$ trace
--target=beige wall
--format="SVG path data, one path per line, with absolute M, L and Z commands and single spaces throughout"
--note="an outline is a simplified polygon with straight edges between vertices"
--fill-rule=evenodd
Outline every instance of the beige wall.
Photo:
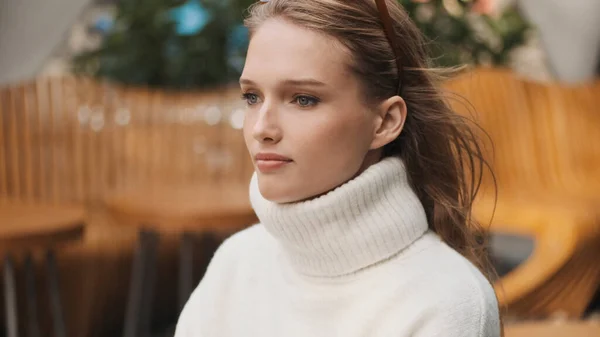
M 90 0 L 0 0 L 0 85 L 11 82 L 18 81 L 34 77 L 39 73 L 47 60 L 66 37 L 66 34 Z
M 600 0 L 520 0 L 519 3 L 529 20 L 538 27 L 544 47 L 548 55 L 549 62 L 554 73 L 560 80 L 573 83 L 591 80 L 595 75 L 600 56 Z

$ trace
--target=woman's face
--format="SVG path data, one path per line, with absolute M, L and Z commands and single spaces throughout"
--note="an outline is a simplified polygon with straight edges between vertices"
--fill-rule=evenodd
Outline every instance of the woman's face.
M 244 125 L 244 137 L 255 167 L 260 191 L 265 198 L 278 203 L 292 202 L 307 199 L 324 193 L 342 184 L 379 159 L 380 153 L 372 150 L 375 136 L 381 121 L 380 116 L 363 103 L 359 82 L 346 68 L 350 58 L 343 47 L 332 38 L 324 36 L 279 19 L 271 19 L 261 25 L 254 34 L 250 43 L 245 66 L 240 81 L 243 96 L 247 103 L 247 108 Z

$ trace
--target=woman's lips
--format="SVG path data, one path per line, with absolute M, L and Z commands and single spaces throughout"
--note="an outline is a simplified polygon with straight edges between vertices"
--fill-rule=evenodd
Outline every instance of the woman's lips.
M 278 170 L 282 168 L 293 161 L 289 158 L 275 153 L 260 153 L 255 156 L 255 160 L 256 166 L 260 172 L 264 173 L 271 172 Z
M 274 160 L 257 160 L 256 163 L 257 168 L 263 173 L 275 171 L 281 168 L 290 163 L 292 162 L 290 161 Z

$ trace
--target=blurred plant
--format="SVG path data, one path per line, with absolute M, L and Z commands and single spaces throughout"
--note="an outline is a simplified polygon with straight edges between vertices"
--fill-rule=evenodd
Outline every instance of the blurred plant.
M 98 22 L 105 38 L 99 48 L 76 55 L 73 60 L 73 69 L 76 73 L 87 74 L 112 80 L 120 83 L 168 88 L 185 89 L 223 84 L 238 78 L 247 45 L 247 34 L 242 24 L 243 12 L 254 0 L 121 0 L 117 3 L 116 14 L 113 22 Z
M 91 31 L 103 35 L 107 34 L 112 28 L 114 24 L 114 18 L 110 15 L 105 13 L 101 15 L 94 21 L 92 26 L 90 27 Z
M 96 23 L 95 29 L 103 34 L 103 42 L 99 48 L 77 55 L 73 61 L 74 72 L 106 78 L 121 83 L 179 89 L 184 89 L 218 85 L 236 81 L 243 67 L 248 41 L 247 31 L 242 24 L 243 12 L 254 0 L 120 0 L 117 5 L 115 18 L 103 18 Z M 507 64 L 510 50 L 524 43 L 528 26 L 515 9 L 510 8 L 499 13 L 495 10 L 493 0 L 397 0 L 403 5 L 425 35 L 433 41 L 431 51 L 436 66 L 451 66 L 468 63 Z
M 404 7 L 420 29 L 432 42 L 430 48 L 434 63 L 438 66 L 453 66 L 465 64 L 477 64 L 506 65 L 509 61 L 510 52 L 515 48 L 524 44 L 530 27 L 514 6 L 499 10 L 496 1 L 492 0 L 398 0 Z

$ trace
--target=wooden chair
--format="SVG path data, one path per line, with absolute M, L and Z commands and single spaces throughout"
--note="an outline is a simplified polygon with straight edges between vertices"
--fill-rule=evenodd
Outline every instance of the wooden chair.
M 52 317 L 53 337 L 67 337 L 67 331 L 61 298 L 58 270 L 55 251 L 55 247 L 83 238 L 84 212 L 80 207 L 63 207 L 26 204 L 3 200 L 0 204 L 0 250 L 4 259 L 3 271 L 4 285 L 4 294 L 6 321 L 6 337 L 19 337 L 19 306 L 25 304 L 26 310 L 26 323 L 20 325 L 25 328 L 29 336 L 49 336 L 49 331 L 41 331 L 38 308 L 38 298 L 36 288 L 35 269 L 33 256 L 39 252 L 45 252 L 46 275 L 50 303 L 50 312 Z M 24 257 L 25 269 L 25 301 L 21 301 L 17 295 L 18 285 L 16 281 L 15 257 Z
M 444 88 L 467 99 L 473 106 L 466 105 L 462 100 L 449 101 L 459 113 L 471 117 L 473 110 L 476 121 L 489 135 L 493 144 L 485 143 L 485 156 L 492 166 L 498 182 L 498 199 L 495 198 L 491 176 L 486 173 L 481 195 L 475 204 L 473 212 L 477 220 L 485 224 L 491 223 L 491 233 L 506 233 L 532 237 L 535 241 L 534 251 L 527 260 L 505 276 L 495 285 L 501 304 L 508 306 L 510 313 L 523 317 L 547 316 L 560 311 L 572 317 L 581 317 L 600 283 L 600 166 L 600 82 L 578 87 L 564 87 L 557 84 L 544 84 L 529 82 L 506 70 L 490 69 L 476 69 L 446 82 Z

